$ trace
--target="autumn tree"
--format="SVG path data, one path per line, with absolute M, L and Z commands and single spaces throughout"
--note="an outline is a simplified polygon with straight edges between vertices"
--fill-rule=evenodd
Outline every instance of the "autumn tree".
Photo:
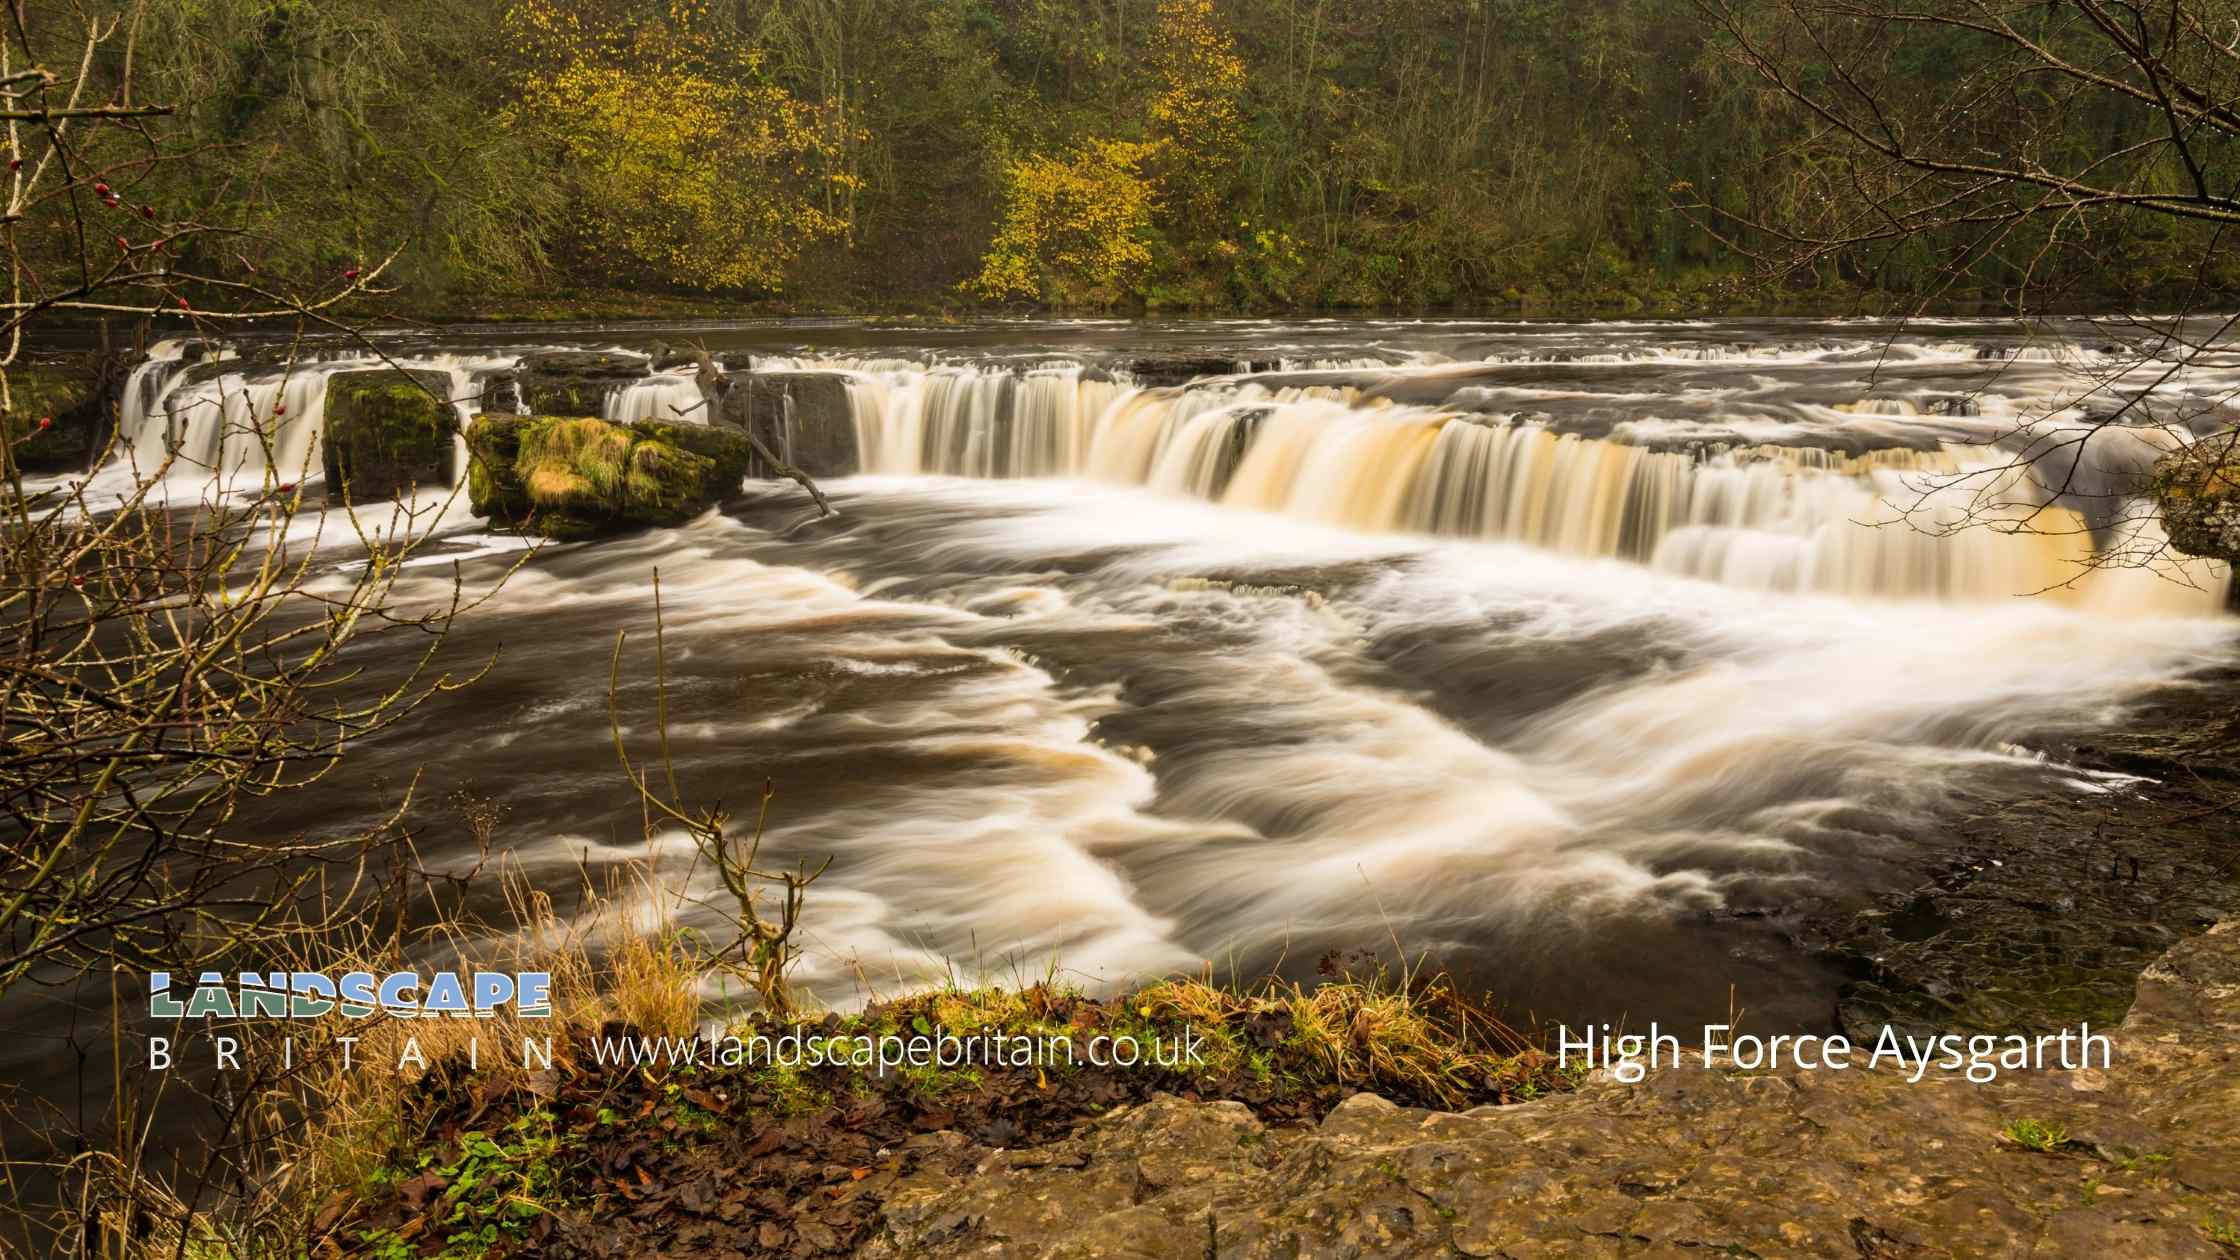
M 856 176 L 820 160 L 840 140 L 838 114 L 802 100 L 764 78 L 760 53 L 735 49 L 705 2 L 678 0 L 659 13 L 618 11 L 551 0 L 520 0 L 505 12 L 525 64 L 507 120 L 517 131 L 550 145 L 572 183 L 572 213 L 586 252 L 631 261 L 648 279 L 689 289 L 776 292 L 784 287 L 787 266 L 806 244 L 846 231 L 845 205 L 826 200 L 827 191 L 853 188 Z
M 1899 506 L 1914 526 L 1938 535 L 1968 529 L 2093 536 L 2091 567 L 2146 566 L 2188 583 L 2222 583 L 2226 574 L 2177 561 L 2166 526 L 2178 523 L 2188 552 L 2240 559 L 2228 518 L 2240 440 L 2229 420 L 2240 393 L 2212 381 L 2201 389 L 2161 390 L 2203 354 L 2228 350 L 2238 320 L 2220 310 L 2233 281 L 2228 240 L 2240 222 L 2240 61 L 2233 47 L 2235 10 L 2217 0 L 2171 0 L 2153 5 L 2084 0 L 2025 5 L 1966 0 L 1925 8 L 1890 0 L 1784 0 L 1769 6 L 1697 0 L 1734 57 L 1813 124 L 1811 146 L 1831 155 L 1816 212 L 1785 223 L 1723 215 L 1772 270 L 1794 276 L 1833 266 L 1853 269 L 1904 295 L 1917 315 L 1950 293 L 1989 289 L 2018 315 L 2037 314 L 2081 276 L 2145 254 L 2148 274 L 2100 325 L 2108 340 L 2055 396 L 2022 408 L 1981 464 L 1910 486 Z M 1953 66 L 1957 72 L 1925 88 L 1919 66 Z
M 1219 223 L 1244 147 L 1241 99 L 1246 79 L 1245 64 L 1209 0 L 1161 0 L 1153 61 L 1157 90 L 1149 112 L 1152 135 L 1161 147 L 1155 163 L 1167 214 L 1182 225 L 1202 229 Z
M 1090 140 L 1064 157 L 1035 156 L 1015 162 L 1008 168 L 1002 221 L 978 275 L 966 284 L 971 293 L 993 300 L 1020 297 L 1060 302 L 1115 301 L 1127 294 L 1152 260 L 1147 238 L 1158 199 L 1142 168 L 1156 145 L 1116 140 Z

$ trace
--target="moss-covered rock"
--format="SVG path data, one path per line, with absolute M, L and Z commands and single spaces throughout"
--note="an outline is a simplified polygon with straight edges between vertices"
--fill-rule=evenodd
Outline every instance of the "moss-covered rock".
M 471 508 L 476 515 L 506 523 L 527 517 L 531 505 L 516 466 L 522 437 L 534 421 L 529 417 L 503 414 L 477 414 L 467 429 L 468 459 L 467 481 Z
M 448 400 L 451 379 L 444 372 L 385 369 L 338 373 L 329 378 L 325 404 L 325 459 L 328 497 L 361 502 L 395 496 L 419 482 L 448 482 L 457 416 Z
M 666 443 L 710 462 L 704 477 L 703 493 L 710 502 L 720 501 L 738 492 L 741 482 L 749 474 L 755 459 L 752 446 L 745 434 L 722 426 L 654 420 L 637 421 L 630 427 L 642 439 Z
M 605 400 L 611 392 L 647 375 L 651 363 L 646 356 L 629 353 L 586 351 L 544 351 L 523 356 L 516 381 L 519 398 L 529 411 L 543 415 L 592 416 L 605 414 Z
M 557 539 L 587 538 L 630 525 L 668 526 L 682 523 L 736 491 L 752 453 L 745 436 L 709 426 L 648 421 L 624 426 L 593 417 L 479 415 L 468 431 L 470 503 L 478 514 L 526 532 Z
M 2156 466 L 2152 488 L 2172 545 L 2180 551 L 2240 564 L 2240 430 L 2206 436 L 2185 450 L 2164 458 Z
M 706 493 L 714 462 L 666 442 L 640 438 L 627 449 L 622 518 L 635 523 L 665 526 L 679 524 L 702 511 L 714 500 Z
M 619 515 L 633 436 L 627 428 L 594 418 L 543 418 L 532 424 L 522 435 L 516 468 L 534 509 L 593 515 Z
M 108 440 L 113 424 L 113 401 L 102 387 L 102 367 L 99 363 L 22 365 L 6 369 L 10 405 L 0 417 L 0 433 L 4 433 L 9 456 L 18 468 L 31 473 L 73 471 L 87 468 Z

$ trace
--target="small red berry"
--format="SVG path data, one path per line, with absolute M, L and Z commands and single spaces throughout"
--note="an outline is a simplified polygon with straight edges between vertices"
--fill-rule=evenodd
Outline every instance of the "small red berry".
M 128 241 L 121 236 L 115 237 L 115 242 L 120 252 L 130 252 L 130 246 Z
M 360 269 L 356 267 L 352 267 L 343 271 L 343 276 L 346 281 L 354 281 L 360 276 Z
M 97 182 L 92 186 L 97 195 L 106 198 L 110 196 L 111 190 L 109 186 L 104 182 Z
M 278 484 L 276 491 L 283 494 L 293 493 L 296 489 L 296 483 L 292 482 Z
M 22 163 L 20 158 L 10 158 L 8 168 L 11 171 L 20 170 Z
M 284 415 L 286 411 L 285 403 L 276 403 L 274 409 L 274 415 Z
M 143 216 L 151 221 L 156 218 L 156 213 L 153 207 L 143 205 L 142 210 Z
M 191 310 L 191 306 L 185 297 L 181 296 L 176 298 L 177 305 L 183 310 Z
M 36 427 L 41 430 L 45 430 L 51 428 L 53 424 L 53 417 L 43 417 L 38 422 Z
M 84 580 L 82 576 L 74 575 L 70 579 L 70 584 L 72 587 L 82 589 L 84 585 Z

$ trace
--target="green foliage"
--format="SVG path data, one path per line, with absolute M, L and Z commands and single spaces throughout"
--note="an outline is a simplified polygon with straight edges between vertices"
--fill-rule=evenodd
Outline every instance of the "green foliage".
M 2051 1153 L 2066 1145 L 2069 1140 L 2066 1130 L 2061 1125 L 2032 1118 L 2019 1118 L 2006 1123 L 2002 1132 L 2007 1139 L 2026 1149 L 2043 1153 Z
M 248 259 L 265 282 L 281 288 L 315 284 L 403 249 L 388 276 L 422 299 L 521 281 L 538 273 L 561 207 L 538 154 L 492 123 L 503 107 L 504 84 L 490 70 L 501 61 L 498 29 L 478 0 L 415 0 L 400 4 L 353 0 L 189 0 L 145 6 L 134 42 L 135 98 L 179 104 L 184 144 L 208 151 L 209 160 L 165 163 L 135 194 L 181 219 L 195 215 L 241 229 L 223 240 L 224 258 L 201 257 L 219 245 L 190 247 L 181 270 L 209 271 L 215 263 Z
M 1154 146 L 1118 140 L 1090 140 L 1065 158 L 1033 157 L 1013 164 L 1008 171 L 1003 220 L 978 275 L 964 287 L 991 301 L 1022 297 L 1059 302 L 1115 303 L 1130 293 L 1153 257 L 1147 241 L 1156 194 L 1139 169 Z
M 562 1136 L 550 1111 L 539 1109 L 525 1113 L 494 1135 L 472 1130 L 458 1136 L 456 1157 L 446 1162 L 423 1158 L 422 1184 L 431 1186 L 437 1196 L 436 1226 L 430 1233 L 439 1245 L 433 1252 L 388 1230 L 369 1231 L 361 1237 L 362 1254 L 378 1257 L 424 1257 L 432 1254 L 445 1260 L 468 1260 L 505 1252 L 526 1240 L 535 1221 L 561 1203 L 569 1178 L 568 1161 L 581 1140 Z
M 854 175 L 811 165 L 839 125 L 836 118 L 761 78 L 758 54 L 728 60 L 712 55 L 727 39 L 705 4 L 682 0 L 651 16 L 619 14 L 605 21 L 549 0 L 516 0 L 505 19 L 527 65 L 514 84 L 518 100 L 508 119 L 556 152 L 571 183 L 574 223 L 600 261 L 627 260 L 656 281 L 709 291 L 748 289 L 775 292 L 783 286 L 786 266 L 805 244 L 845 231 L 846 223 L 815 198 L 818 183 L 852 187 Z
M 6 404 L 0 411 L 0 442 L 7 444 L 7 458 L 20 468 L 33 471 L 52 471 L 83 467 L 102 436 L 86 411 L 93 389 L 83 374 L 56 367 L 19 365 L 5 372 Z
M 1757 274 L 1737 249 L 1772 241 L 1751 224 L 1808 237 L 1860 191 L 1851 154 L 1753 73 L 1690 0 L 1003 0 L 924 0 L 902 21 L 887 0 L 514 0 L 495 16 L 465 0 L 197 0 L 154 8 L 137 45 L 153 98 L 187 102 L 185 139 L 215 154 L 148 198 L 240 213 L 244 256 L 296 277 L 402 251 L 394 275 L 425 305 L 563 311 L 601 293 L 774 296 L 832 306 L 1028 301 L 1084 308 L 1505 305 L 1530 312 L 1664 310 L 1936 290 L 1965 237 L 1947 232 L 1859 246 L 1782 278 Z M 2201 227 L 2136 210 L 2066 224 L 2030 219 L 2001 232 L 1954 296 L 2003 296 L 2025 281 L 2107 301 L 2240 287 L 2240 253 L 2210 251 Z M 2140 128 L 2137 107 L 2089 101 L 2058 114 L 2051 98 L 2019 91 L 1964 121 L 1986 152 L 2050 124 L 2052 157 L 2099 153 Z M 1928 122 L 1957 65 L 1988 65 L 1994 52 L 1972 34 L 1918 24 L 1892 45 L 1882 96 L 1901 124 Z M 2048 12 L 2044 38 L 2080 56 L 2078 21 Z M 1785 49 L 1778 5 L 1746 17 L 1753 35 Z

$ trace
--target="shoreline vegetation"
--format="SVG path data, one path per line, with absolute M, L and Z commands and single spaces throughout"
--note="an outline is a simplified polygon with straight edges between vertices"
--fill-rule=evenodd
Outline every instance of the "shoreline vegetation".
M 1128 0 L 1092 5 L 938 0 L 900 23 L 874 2 L 583 6 L 560 0 L 280 6 L 225 0 L 192 13 L 154 12 L 135 44 L 136 92 L 165 103 L 184 159 L 146 163 L 122 151 L 114 180 L 125 258 L 166 261 L 162 309 L 219 312 L 235 291 L 201 280 L 240 272 L 284 313 L 342 278 L 416 318 L 607 318 L 728 311 L 1217 313 L 1486 309 L 1541 314 L 1725 313 L 1838 306 L 2202 307 L 2240 291 L 2240 276 L 2205 224 L 2122 199 L 2077 232 L 2042 205 L 1985 242 L 1969 218 L 1860 233 L 1852 216 L 1920 189 L 1852 164 L 1846 139 L 1770 84 L 1752 60 L 1762 41 L 1797 38 L 1771 10 L 1723 29 L 1689 0 L 1607 0 L 1588 18 L 1555 4 L 1376 3 L 1340 9 L 1281 0 Z M 1967 124 L 2068 154 L 2141 126 L 2133 101 L 2064 109 L 2026 94 L 1978 105 Z M 1907 58 L 1878 68 L 1896 125 L 1942 126 L 1949 65 L 1994 62 L 1979 32 L 1922 27 Z M 33 262 L 67 261 L 85 232 L 25 238 Z M 161 225 L 226 222 L 235 230 L 139 232 L 141 206 Z

